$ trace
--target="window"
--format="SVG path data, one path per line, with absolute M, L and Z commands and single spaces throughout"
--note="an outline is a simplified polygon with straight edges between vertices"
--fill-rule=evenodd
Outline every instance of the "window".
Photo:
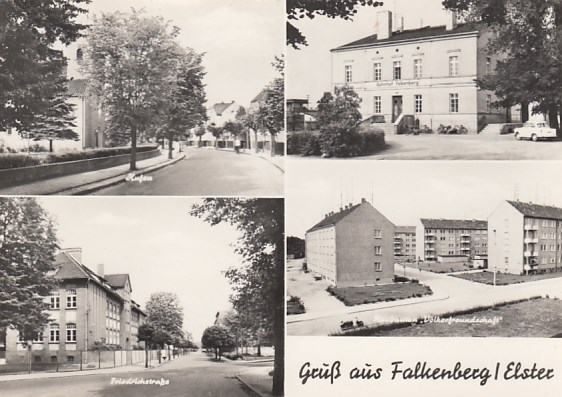
M 382 105 L 381 96 L 377 96 L 373 97 L 373 110 L 375 114 L 379 114 L 382 113 Z
M 83 58 L 83 51 L 82 49 L 78 49 L 76 52 L 76 59 L 78 60 L 82 60 Z
M 486 68 L 485 73 L 486 75 L 490 75 L 492 74 L 491 63 L 492 62 L 491 57 L 487 57 L 486 60 Z
M 458 61 L 458 56 L 453 56 L 449 57 L 449 75 L 450 77 L 454 77 L 458 76 L 458 65 L 459 59 Z
M 422 60 L 420 59 L 415 59 L 414 62 L 414 78 L 421 78 L 422 76 Z
M 401 61 L 394 61 L 393 64 L 393 76 L 394 80 L 400 80 L 401 78 Z
M 376 81 L 380 81 L 382 78 L 382 70 L 381 63 L 374 63 L 373 68 L 373 80 Z
M 376 246 L 375 245 L 374 250 L 375 255 L 382 255 L 381 246 Z
M 382 267 L 381 262 L 374 262 L 374 270 L 375 272 L 379 272 L 382 271 Z
M 76 324 L 70 323 L 66 325 L 66 342 L 76 342 Z
M 352 65 L 345 65 L 345 82 L 348 83 L 352 82 Z
M 381 230 L 379 230 L 375 229 L 374 232 L 374 238 L 379 239 L 381 238 Z
M 491 113 L 492 109 L 492 96 L 491 94 L 487 94 L 486 99 L 486 111 L 487 113 Z
M 459 100 L 457 92 L 452 94 L 450 94 L 450 112 L 453 113 L 458 113 L 459 111 Z
M 423 106 L 422 105 L 422 95 L 415 95 L 415 113 L 422 113 Z
M 67 300 L 66 308 L 76 308 L 77 301 L 76 298 L 76 290 L 74 289 L 68 289 L 70 290 L 66 290 Z
M 57 291 L 55 291 L 51 294 L 50 299 L 50 308 L 53 309 L 59 309 L 60 305 L 60 301 L 59 292 Z
M 49 342 L 59 342 L 60 331 L 59 326 L 58 324 L 50 324 L 49 329 L 50 329 L 49 338 Z

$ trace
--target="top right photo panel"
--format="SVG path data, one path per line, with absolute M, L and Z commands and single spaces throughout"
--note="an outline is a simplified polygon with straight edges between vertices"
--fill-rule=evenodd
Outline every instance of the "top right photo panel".
M 372 160 L 562 160 L 562 141 L 560 123 L 562 108 L 562 42 L 558 29 L 562 24 L 562 5 L 556 2 L 505 2 L 474 0 L 317 1 L 287 0 L 287 63 L 286 76 L 287 124 L 287 152 L 290 160 L 334 158 L 351 158 Z

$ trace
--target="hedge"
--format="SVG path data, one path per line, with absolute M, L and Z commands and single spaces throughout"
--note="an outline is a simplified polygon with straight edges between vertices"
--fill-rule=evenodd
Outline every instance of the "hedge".
M 317 133 L 307 132 L 290 133 L 287 138 L 287 153 L 290 155 L 313 156 L 317 156 L 321 155 L 320 144 L 319 139 Z
M 11 153 L 7 154 L 0 154 L 0 169 L 9 169 L 25 167 L 35 166 L 41 164 L 41 159 L 37 157 L 33 156 L 29 156 L 25 154 L 14 154 Z

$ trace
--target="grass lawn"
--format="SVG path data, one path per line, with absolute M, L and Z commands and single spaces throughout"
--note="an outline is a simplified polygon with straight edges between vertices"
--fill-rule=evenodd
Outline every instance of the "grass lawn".
M 419 266 L 414 262 L 410 263 L 406 263 L 406 266 L 416 269 L 419 269 L 436 273 L 448 273 L 453 272 L 466 271 L 471 270 L 468 262 L 454 262 L 450 263 L 428 262 L 420 262 Z
M 495 317 L 499 320 L 495 325 L 482 323 L 447 323 L 427 322 L 390 330 L 375 330 L 361 334 L 371 336 L 414 337 L 551 337 L 562 333 L 562 301 L 550 299 L 535 299 L 518 303 L 509 304 L 464 315 L 454 316 L 455 319 L 491 319 Z M 449 317 L 440 317 L 445 320 Z
M 505 285 L 514 284 L 558 277 L 562 277 L 562 272 L 556 272 L 554 273 L 549 273 L 533 275 L 517 275 L 502 273 L 497 273 L 496 281 L 496 285 Z M 487 271 L 477 273 L 461 274 L 452 276 L 476 282 L 493 285 L 493 272 Z
M 328 292 L 335 296 L 347 306 L 352 306 L 356 305 L 388 301 L 392 301 L 414 297 L 419 297 L 433 293 L 429 287 L 415 283 L 398 283 L 396 284 L 390 284 L 374 286 L 338 288 L 329 287 Z

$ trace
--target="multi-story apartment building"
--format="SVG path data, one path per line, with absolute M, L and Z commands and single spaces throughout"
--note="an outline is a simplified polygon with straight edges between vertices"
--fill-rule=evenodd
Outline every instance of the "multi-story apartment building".
M 342 287 L 380 284 L 393 282 L 394 276 L 394 244 L 395 228 L 394 224 L 362 198 L 362 203 L 341 208 L 339 212 L 326 214 L 325 218 L 312 227 L 306 234 L 306 262 L 309 270 L 329 281 L 334 285 Z
M 488 218 L 488 231 L 490 244 L 489 251 L 489 267 L 502 272 L 517 274 L 540 273 L 558 271 L 562 270 L 562 208 L 515 201 L 503 201 Z
M 416 228 L 416 254 L 419 260 L 434 261 L 449 257 L 463 257 L 469 260 L 485 257 L 488 253 L 488 229 L 486 221 L 478 220 L 460 220 L 438 219 L 421 219 Z
M 394 253 L 396 260 L 410 261 L 415 260 L 416 254 L 416 226 L 396 226 L 394 245 Z
M 331 50 L 332 56 L 332 86 L 350 85 L 362 99 L 361 110 L 363 117 L 389 133 L 398 133 L 398 125 L 404 116 L 413 116 L 422 125 L 427 125 L 435 131 L 440 125 L 463 125 L 471 132 L 477 132 L 488 123 L 499 123 L 518 120 L 521 116 L 515 111 L 512 117 L 510 109 L 496 108 L 492 106 L 496 98 L 493 92 L 481 89 L 477 86 L 476 81 L 494 72 L 498 56 L 487 52 L 486 47 L 491 34 L 484 26 L 472 24 L 458 24 L 454 13 L 450 13 L 450 18 L 445 26 L 426 27 L 410 30 L 403 30 L 403 19 L 393 20 L 392 12 L 384 11 L 377 15 L 378 33 Z
M 135 330 L 145 321 L 146 315 L 131 299 L 132 288 L 128 274 L 104 274 L 102 265 L 97 274 L 81 263 L 81 249 L 65 249 L 57 254 L 51 276 L 59 281 L 58 287 L 46 300 L 49 305 L 50 322 L 44 332 L 39 334 L 31 346 L 34 362 L 65 361 L 78 361 L 80 357 L 85 358 L 79 351 L 89 350 L 100 345 L 111 345 L 116 348 L 129 349 L 139 346 Z M 6 358 L 8 362 L 16 362 L 25 360 L 27 347 L 16 331 L 8 329 L 6 339 Z

